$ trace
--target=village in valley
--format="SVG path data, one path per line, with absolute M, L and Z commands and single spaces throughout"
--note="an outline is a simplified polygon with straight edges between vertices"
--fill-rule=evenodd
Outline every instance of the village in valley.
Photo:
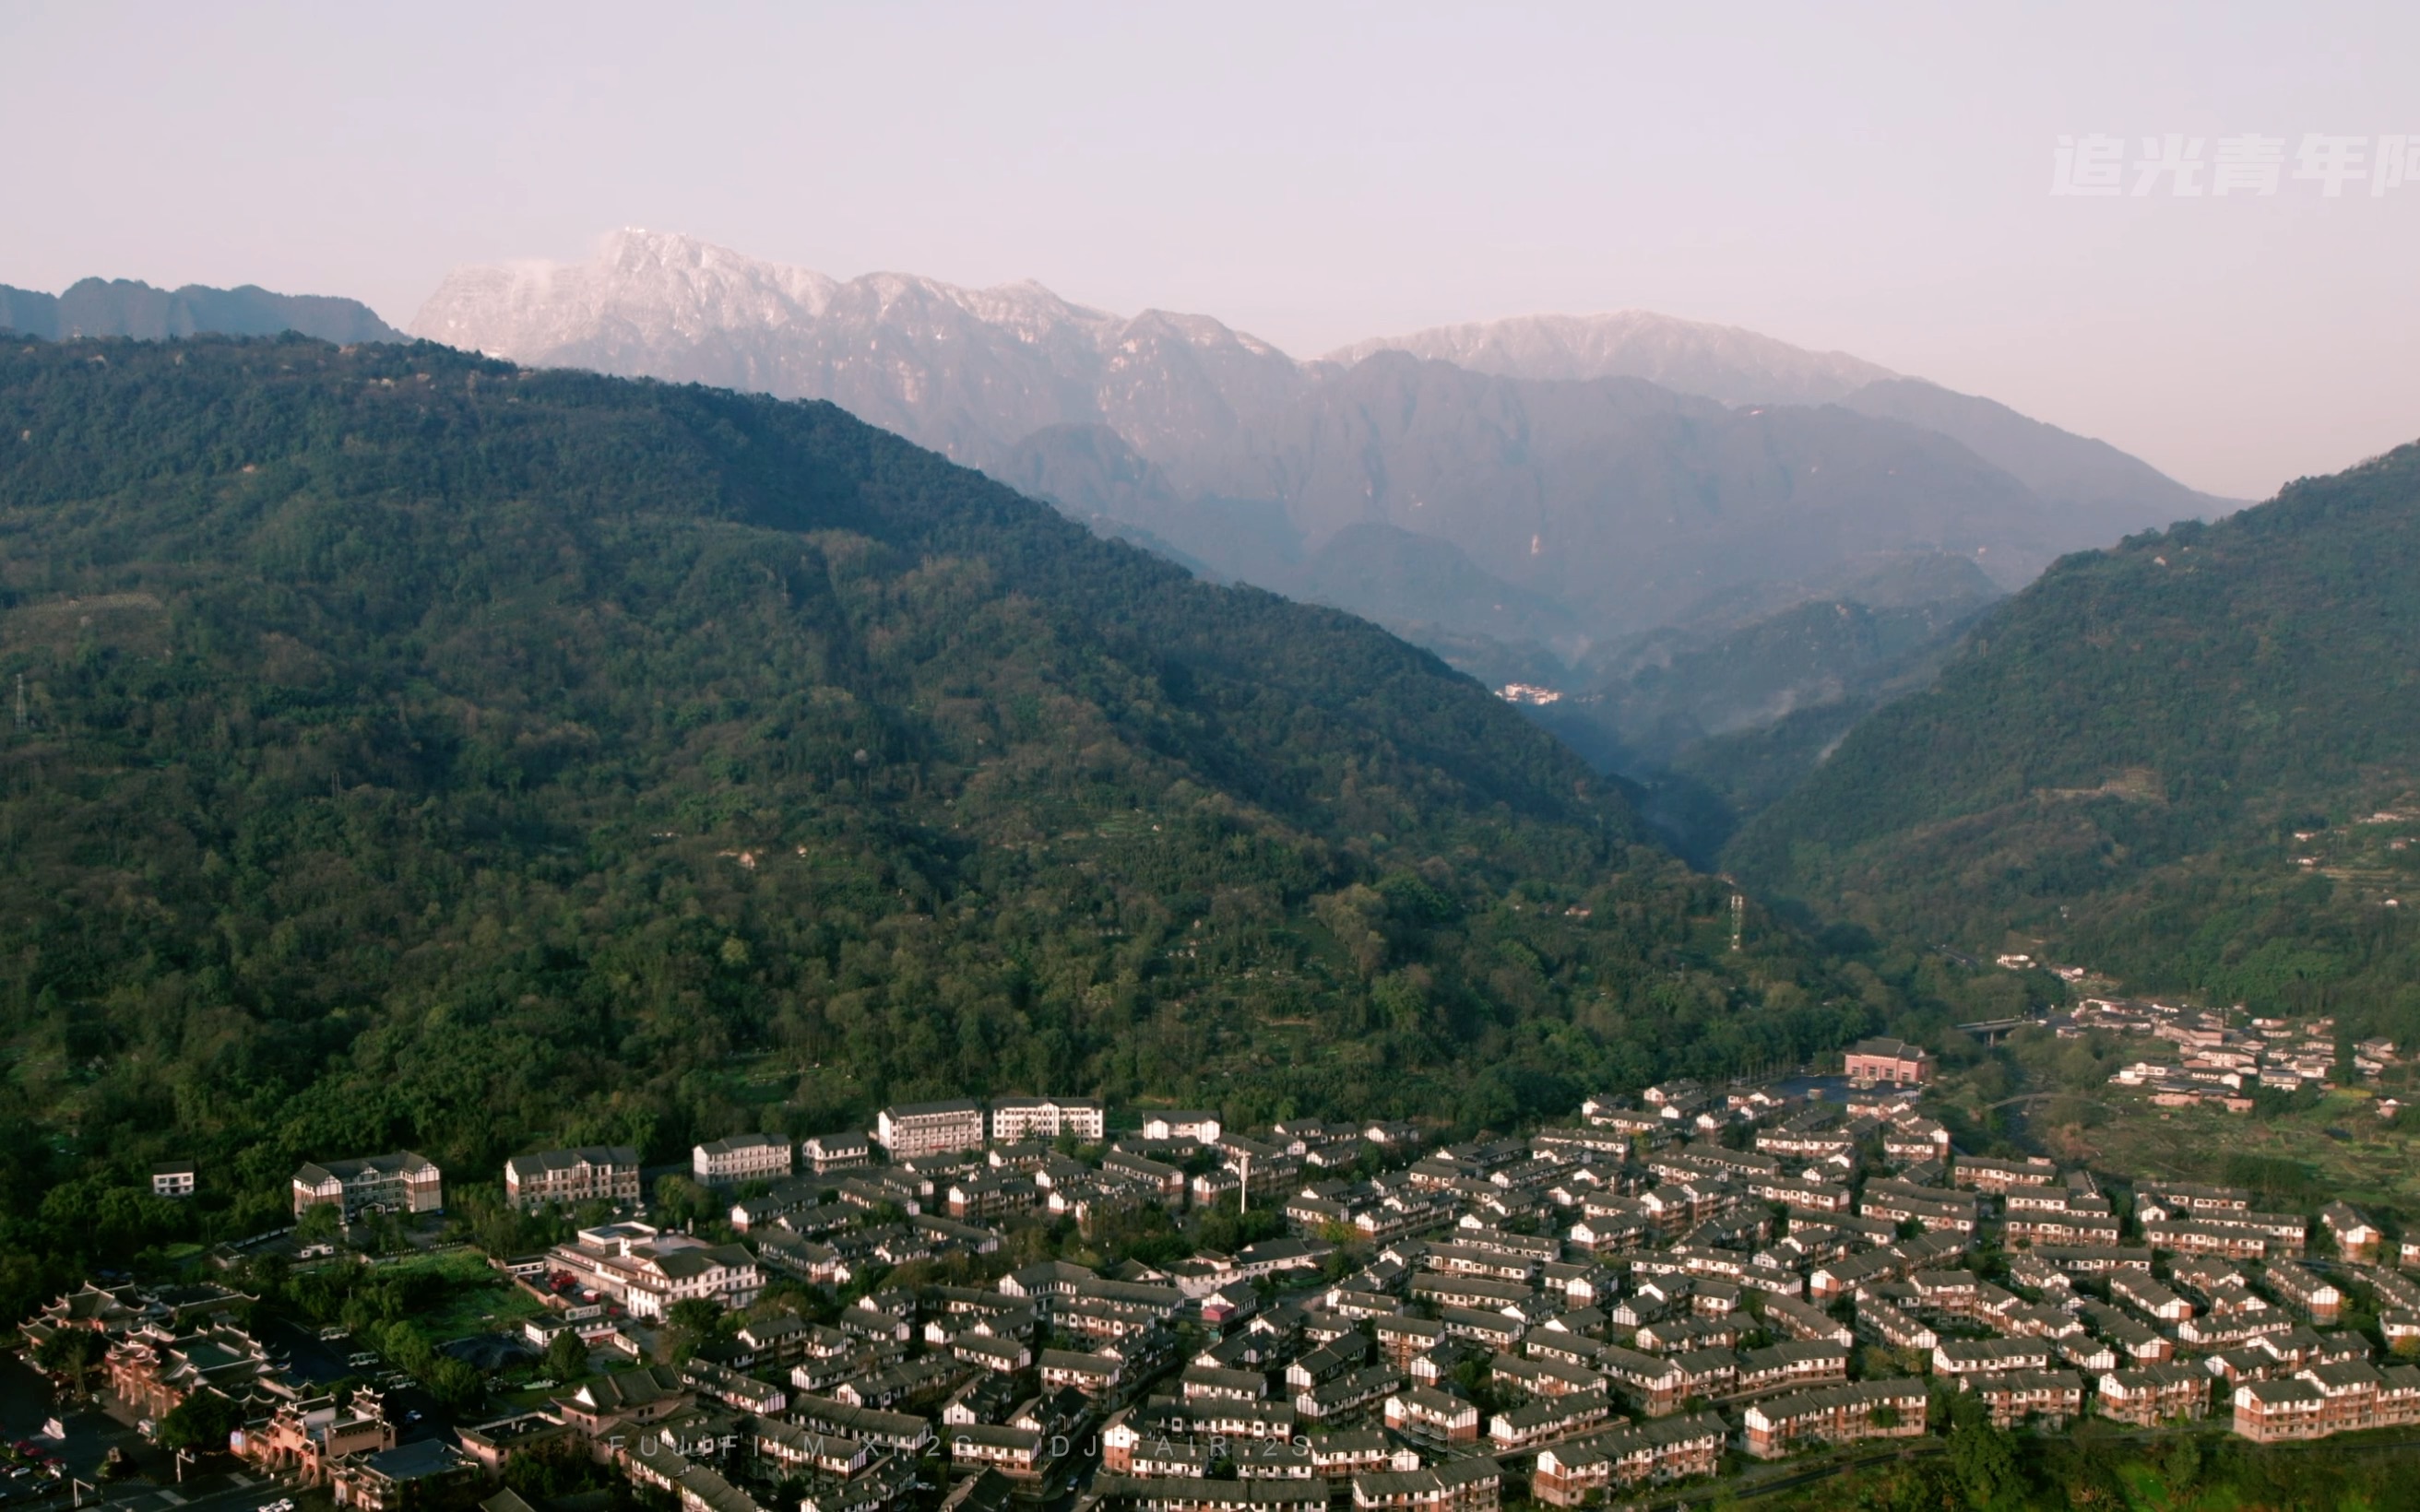
M 626 1147 L 531 1151 L 503 1168 L 503 1207 L 554 1236 L 541 1248 L 503 1250 L 448 1216 L 445 1171 L 412 1151 L 327 1158 L 293 1174 L 294 1227 L 211 1251 L 173 1278 L 100 1275 L 23 1322 L 22 1355 L 73 1405 L 15 1458 L 142 1512 L 173 1506 L 122 1446 L 90 1473 L 61 1468 L 86 1423 L 251 1485 L 379 1512 L 477 1504 L 489 1512 L 677 1505 L 686 1512 L 845 1512 L 1044 1505 L 1109 1512 L 1481 1512 L 1512 1501 L 1577 1507 L 1714 1488 L 1753 1498 L 1960 1430 L 2055 1433 L 2090 1417 L 2132 1435 L 2226 1433 L 2262 1444 L 2420 1426 L 2420 1247 L 2340 1194 L 2310 1189 L 2291 1207 L 2253 1187 L 1965 1145 L 1976 1121 L 1930 1048 L 1877 1038 L 1801 1074 L 1756 1085 L 1673 1083 L 1585 1101 L 1562 1125 L 1438 1144 L 1419 1123 L 1292 1120 L 1243 1132 L 1209 1109 L 1109 1109 L 1091 1098 L 1024 1097 L 891 1105 L 865 1131 L 712 1139 L 668 1182 Z M 2313 1096 L 2399 1068 L 2392 1043 L 2336 1044 L 2333 1026 L 2094 997 L 2065 1016 L 2015 1027 L 2036 1050 L 2089 1039 L 2125 1119 L 2252 1115 L 2260 1097 Z M 185 1200 L 209 1174 L 172 1163 L 153 1175 L 161 1199 Z M 2399 1105 L 2364 1086 L 2348 1089 L 2390 1120 Z

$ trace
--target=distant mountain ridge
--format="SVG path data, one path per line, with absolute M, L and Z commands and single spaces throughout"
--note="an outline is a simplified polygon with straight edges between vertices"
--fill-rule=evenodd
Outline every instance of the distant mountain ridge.
M 2078 436 L 2027 417 L 1992 400 L 1960 393 L 1919 379 L 1885 378 L 1869 384 L 1838 401 L 1844 407 L 1869 416 L 1916 425 L 1952 438 L 1993 466 L 2009 472 L 2042 500 L 2063 508 L 2086 513 L 2169 510 L 2162 524 L 2227 513 L 2248 501 L 2223 500 L 2193 490 L 2108 443 Z
M 758 260 L 686 237 L 628 229 L 608 236 L 589 263 L 522 262 L 453 271 L 411 323 L 415 335 L 533 365 L 571 366 L 834 402 L 861 418 L 967 463 L 985 465 L 1036 430 L 1058 425 L 1106 424 L 1138 444 L 1176 436 L 1219 435 L 1284 406 L 1304 379 L 1299 365 L 1274 347 L 1207 318 L 1149 311 L 1130 318 L 1075 304 L 1032 283 L 979 290 L 894 272 L 838 281 L 817 271 Z
M 271 335 L 290 332 L 339 344 L 407 340 L 361 301 L 331 296 L 280 294 L 251 285 L 226 290 L 194 285 L 165 291 L 136 280 L 82 279 L 58 296 L 0 285 L 0 329 L 53 340 L 79 337 L 124 337 L 157 340 L 203 334 Z
M 1436 327 L 1399 337 L 1366 340 L 1329 353 L 1327 360 L 1348 367 L 1382 351 L 1400 351 L 1496 376 L 1539 379 L 1640 378 L 1669 389 L 1731 404 L 1819 404 L 1839 401 L 1867 384 L 1897 378 L 1888 369 L 1841 352 L 1814 352 L 1743 329 L 1679 319 L 1640 309 L 1588 316 L 1541 315 Z
M 2010 587 L 2059 554 L 2217 505 L 2118 452 L 1843 353 L 1813 353 L 1754 332 L 1635 311 L 1453 326 L 1350 346 L 1326 361 L 1303 362 L 1209 316 L 1148 310 L 1130 318 L 1069 301 L 1032 283 L 975 290 L 895 272 L 842 280 L 671 234 L 627 228 L 603 238 L 591 260 L 457 269 L 411 321 L 414 334 L 531 364 L 575 366 L 831 401 L 873 423 L 1054 499 L 1047 479 L 1097 460 L 1103 426 L 1152 474 L 1148 497 L 1124 486 L 1065 507 L 1154 531 L 1231 577 L 1267 571 L 1257 525 L 1248 551 L 1225 561 L 1218 544 L 1238 534 L 1224 506 L 1261 501 L 1284 512 L 1301 561 L 1351 524 L 1375 521 L 1450 541 L 1486 574 L 1551 594 L 1517 557 L 1562 558 L 1593 548 L 1505 518 L 1544 510 L 1621 533 L 1634 553 L 1644 532 L 1691 529 L 1690 512 L 1728 518 L 1785 503 L 1793 570 L 1873 551 L 1962 550 Z M 1904 470 L 1823 473 L 1875 439 L 1874 420 L 1949 438 L 1959 450 L 1927 454 L 1932 476 L 1911 521 L 1904 501 L 1919 490 Z M 1645 626 L 1668 605 L 1621 612 L 1566 600 L 1588 634 Z M 1700 563 L 1661 563 L 1655 577 L 1680 594 L 1713 588 Z M 1628 444 L 1647 413 L 1672 415 L 1668 443 Z M 1569 430 L 1603 423 L 1630 428 L 1610 447 Z M 1695 430 L 1710 424 L 1727 434 L 1719 457 Z M 1690 508 L 1669 492 L 1683 476 Z
M 1323 602 L 1377 620 L 1477 676 L 1562 681 L 1593 648 L 1690 620 L 1718 631 L 1785 612 L 1861 563 L 1956 555 L 2012 590 L 2065 553 L 2228 507 L 2107 446 L 1840 352 L 1811 352 L 1751 332 L 1641 312 L 1516 317 L 1361 343 L 1308 363 L 1207 316 L 1147 310 L 1131 317 L 1072 302 L 1032 282 L 979 290 L 887 271 L 846 280 L 766 261 L 679 235 L 629 229 L 607 236 L 584 263 L 526 262 L 454 270 L 411 322 L 416 335 L 516 361 L 827 400 L 1202 573 Z M 1884 640 L 1827 634 L 1752 642 L 1869 658 Z M 1849 687 L 1865 671 L 1775 667 L 1776 687 Z M 1780 695 L 1744 706 L 1803 707 Z

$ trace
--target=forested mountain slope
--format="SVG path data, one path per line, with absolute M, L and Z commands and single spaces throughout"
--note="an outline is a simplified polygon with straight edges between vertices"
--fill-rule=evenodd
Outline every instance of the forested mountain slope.
M 2132 985 L 2197 989 L 2224 1001 L 2333 1007 L 2405 1035 L 2420 1029 L 2420 951 L 2404 916 L 2419 906 L 2420 692 L 2420 445 L 2331 477 L 2295 483 L 2274 501 L 2211 525 L 2189 524 L 2067 560 L 1981 623 L 1934 687 L 1866 718 L 1806 782 L 1741 832 L 1727 858 L 1745 877 L 1876 927 L 1986 949 L 2009 937 L 2043 939 L 2052 957 L 2117 972 Z
M 1590 1087 L 1802 1054 L 1879 1024 L 1899 999 L 1862 965 L 1838 969 L 1751 908 L 1745 951 L 1728 949 L 1728 890 L 1644 842 L 1624 796 L 1476 685 L 1360 621 L 1251 590 L 1212 586 L 826 406 L 511 366 L 429 346 L 337 348 L 295 339 L 0 347 L 0 693 L 22 702 L 1 722 L 0 1249 L 60 1257 L 138 1242 L 166 1207 L 132 1195 L 147 1161 L 198 1157 L 235 1224 L 268 1222 L 294 1163 L 410 1145 L 480 1179 L 516 1149 L 627 1139 L 659 1160 L 742 1127 L 845 1128 L 887 1098 L 1016 1089 L 1199 1098 L 1244 1118 L 1292 1109 L 1495 1119 L 1567 1107 Z

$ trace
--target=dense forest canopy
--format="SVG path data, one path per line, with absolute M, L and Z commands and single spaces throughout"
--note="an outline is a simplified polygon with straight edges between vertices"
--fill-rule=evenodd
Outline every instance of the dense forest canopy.
M 2035 948 L 2143 987 L 2185 990 L 2268 1010 L 2342 1011 L 2348 1027 L 2420 1037 L 2420 934 L 2404 917 L 2420 904 L 2420 446 L 2409 446 L 2335 477 L 2297 482 L 2274 501 L 2214 524 L 2189 523 L 2067 560 L 1979 625 L 1933 687 L 1859 723 L 1812 777 L 1744 829 L 1725 859 L 1753 881 L 1881 930 L 1981 949 Z
M 0 356 L 0 798 L 1 1235 L 21 1271 L 127 1251 L 193 1226 L 271 1224 L 297 1161 L 416 1147 L 462 1178 L 491 1180 L 505 1154 L 566 1142 L 629 1141 L 656 1161 L 739 1128 L 845 1129 L 890 1098 L 1031 1089 L 1212 1102 L 1236 1117 L 1426 1115 L 1470 1126 L 1567 1112 L 1588 1089 L 1794 1059 L 1885 1023 L 1928 989 L 1908 962 L 1837 960 L 1753 908 L 1734 951 L 1726 883 L 1691 872 L 1644 838 L 1626 796 L 1476 685 L 1357 619 L 1192 578 L 829 407 L 503 365 L 435 347 L 339 348 L 296 339 L 8 344 Z M 210 1199 L 191 1211 L 136 1196 L 147 1162 L 196 1157 Z

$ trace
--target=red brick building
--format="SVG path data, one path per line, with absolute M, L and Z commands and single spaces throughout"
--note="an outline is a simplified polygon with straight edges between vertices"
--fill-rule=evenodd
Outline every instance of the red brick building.
M 1880 1082 L 1900 1086 L 1919 1085 L 1931 1080 L 1935 1065 L 1934 1057 L 1919 1047 L 1892 1038 L 1871 1038 L 1854 1044 L 1846 1054 L 1845 1075 L 1853 1081 Z

